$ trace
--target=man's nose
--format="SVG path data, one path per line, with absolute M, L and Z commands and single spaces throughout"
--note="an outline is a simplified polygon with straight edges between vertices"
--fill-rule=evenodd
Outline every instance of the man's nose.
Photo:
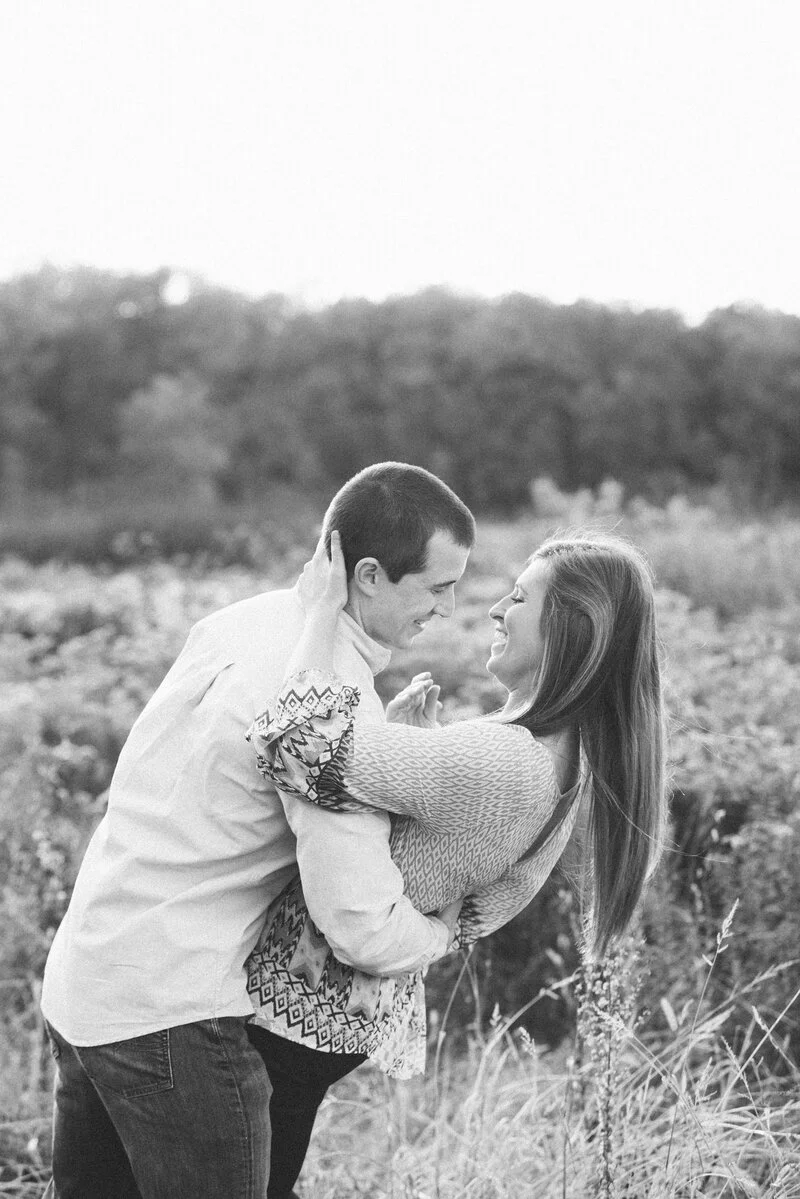
M 455 598 L 454 589 L 449 589 L 447 592 L 438 597 L 437 601 L 434 608 L 435 613 L 445 618 L 449 618 L 453 614 L 455 607 Z

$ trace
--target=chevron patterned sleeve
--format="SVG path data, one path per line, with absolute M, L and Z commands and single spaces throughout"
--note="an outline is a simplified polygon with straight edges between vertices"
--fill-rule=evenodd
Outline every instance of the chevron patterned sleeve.
M 372 808 L 412 817 L 430 831 L 460 833 L 466 828 L 489 829 L 506 818 L 510 806 L 522 796 L 541 802 L 543 817 L 552 798 L 552 771 L 546 751 L 538 750 L 526 729 L 480 720 L 457 722 L 443 729 L 427 729 L 407 725 L 364 722 L 355 727 L 353 714 L 359 698 L 357 689 L 344 685 L 338 677 L 315 669 L 295 673 L 284 685 L 276 701 L 252 724 L 247 736 L 256 752 L 259 768 L 282 791 L 330 809 L 349 811 Z
M 334 675 L 318 670 L 303 670 L 295 673 L 285 682 L 275 701 L 255 720 L 245 735 L 254 749 L 259 770 L 283 792 L 301 797 L 322 806 L 339 810 L 363 810 L 364 805 L 348 797 L 343 778 L 344 766 L 352 750 L 354 715 L 360 700 L 359 688 L 346 685 Z
M 470 894 L 463 902 L 452 948 L 463 948 L 494 932 L 523 911 L 543 885 L 552 870 L 552 865 L 533 859 L 513 864 L 500 878 Z
M 438 730 L 393 723 L 356 729 L 353 753 L 344 770 L 349 795 L 364 799 L 376 807 L 416 819 L 430 832 L 461 834 L 465 829 L 490 830 L 506 820 L 510 809 L 523 797 L 541 804 L 544 818 L 552 796 L 552 772 L 547 754 L 536 750 L 531 734 L 522 728 L 479 720 L 459 721 Z

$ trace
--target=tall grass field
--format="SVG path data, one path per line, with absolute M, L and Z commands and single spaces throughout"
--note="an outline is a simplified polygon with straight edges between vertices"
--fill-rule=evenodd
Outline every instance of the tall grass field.
M 492 631 L 487 612 L 547 532 L 576 525 L 619 530 L 646 550 L 656 574 L 670 724 L 672 826 L 669 848 L 642 910 L 638 932 L 600 967 L 582 969 L 576 950 L 576 903 L 567 879 L 560 875 L 521 917 L 466 957 L 456 956 L 429 972 L 429 1060 L 426 1078 L 397 1084 L 366 1065 L 338 1084 L 324 1104 L 298 1192 L 313 1199 L 592 1199 L 603 1196 L 631 1199 L 800 1199 L 800 521 L 789 516 L 745 520 L 675 499 L 665 508 L 623 504 L 612 486 L 590 495 L 566 496 L 542 484 L 530 515 L 479 524 L 479 538 L 450 622 L 435 622 L 380 678 L 385 699 L 423 666 L 441 682 L 445 720 L 492 710 L 501 697 L 484 668 Z M 0 1196 L 40 1197 L 48 1176 L 52 1067 L 37 1006 L 42 968 L 88 839 L 101 816 L 111 772 L 130 726 L 175 657 L 192 623 L 215 608 L 293 579 L 316 539 L 312 520 L 279 537 L 251 521 L 224 525 L 210 535 L 194 516 L 191 545 L 163 529 L 91 527 L 91 547 L 64 517 L 60 549 L 19 528 L 0 548 Z

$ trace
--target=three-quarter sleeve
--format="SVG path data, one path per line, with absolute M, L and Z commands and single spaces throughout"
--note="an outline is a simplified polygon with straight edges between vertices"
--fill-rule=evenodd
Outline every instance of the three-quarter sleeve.
M 360 699 L 359 689 L 344 683 L 333 674 L 317 670 L 304 670 L 295 673 L 285 682 L 275 701 L 253 722 L 245 737 L 254 746 L 258 769 L 284 793 L 300 796 L 323 807 L 356 810 L 364 805 L 349 801 L 343 783 L 343 768 L 351 751 L 354 718 Z
M 440 730 L 397 724 L 353 724 L 358 693 L 330 674 L 311 670 L 298 672 L 287 681 L 274 704 L 255 721 L 247 735 L 256 752 L 259 768 L 283 791 L 300 796 L 320 806 L 348 810 L 366 806 L 412 817 L 432 832 L 453 832 L 503 816 L 510 797 L 538 793 L 549 802 L 553 794 L 552 768 L 547 754 L 522 727 L 482 720 L 459 722 Z

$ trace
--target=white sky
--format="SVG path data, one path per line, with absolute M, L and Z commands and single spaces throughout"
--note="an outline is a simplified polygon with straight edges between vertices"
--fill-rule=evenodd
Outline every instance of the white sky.
M 800 313 L 800 7 L 795 0 L 613 0 L 573 3 L 564 0 L 215 0 L 4 0 L 0 15 L 0 278 L 48 261 L 143 271 L 170 264 L 253 294 L 277 290 L 314 303 L 354 294 L 377 298 L 440 283 L 490 296 L 519 289 L 564 303 L 578 297 L 678 308 L 694 320 L 713 307 L 745 299 Z

